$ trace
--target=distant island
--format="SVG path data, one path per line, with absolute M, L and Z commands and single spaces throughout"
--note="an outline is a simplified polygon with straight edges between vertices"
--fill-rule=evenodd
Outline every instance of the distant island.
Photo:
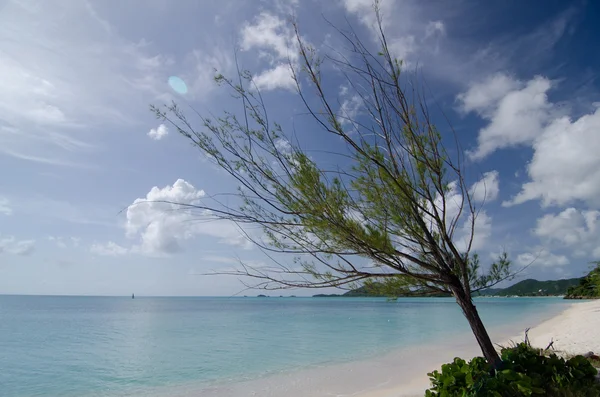
M 513 296 L 521 297 L 536 296 L 562 296 L 566 295 L 568 289 L 579 284 L 581 278 L 572 278 L 568 279 L 552 280 L 544 281 L 540 281 L 533 279 L 526 279 L 506 288 L 492 288 L 480 291 L 478 296 L 498 296 L 502 297 Z
M 354 289 L 348 291 L 342 294 L 318 294 L 312 296 L 314 297 L 378 297 L 390 297 L 390 295 L 383 292 L 381 288 L 379 288 L 379 283 L 375 283 L 370 287 L 364 286 Z M 430 297 L 448 297 L 451 295 L 440 294 L 438 295 L 427 295 Z M 411 296 L 404 294 L 390 294 L 395 297 L 406 297 Z
M 491 288 L 474 293 L 474 296 L 518 297 L 551 296 L 568 296 L 568 291 L 572 291 L 576 294 L 582 292 L 576 289 L 587 276 L 582 278 L 575 278 L 555 280 L 541 281 L 533 279 L 526 279 L 506 288 Z M 313 297 L 389 297 L 389 294 L 384 294 L 376 288 L 368 288 L 364 286 L 359 288 L 348 291 L 343 294 L 321 294 L 313 295 Z M 449 297 L 450 295 L 439 294 L 433 297 Z M 406 297 L 411 295 L 403 294 L 397 294 L 398 297 Z M 591 285 L 588 282 L 586 286 Z

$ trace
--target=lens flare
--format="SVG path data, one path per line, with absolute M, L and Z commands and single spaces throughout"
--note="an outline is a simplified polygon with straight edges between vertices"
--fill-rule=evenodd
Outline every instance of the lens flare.
M 168 80 L 168 83 L 172 89 L 176 92 L 180 94 L 185 94 L 189 91 L 188 90 L 186 83 L 179 77 L 175 76 L 170 76 Z

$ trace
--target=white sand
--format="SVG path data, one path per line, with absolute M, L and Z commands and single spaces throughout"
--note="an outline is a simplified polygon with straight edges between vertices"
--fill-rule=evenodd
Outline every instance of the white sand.
M 268 397 L 383 397 L 422 396 L 429 383 L 426 373 L 438 368 L 444 363 L 450 361 L 457 356 L 468 358 L 481 354 L 472 334 L 442 341 L 438 344 L 399 349 L 381 357 L 343 364 L 329 366 L 282 374 L 261 379 L 218 386 L 203 390 L 171 391 L 170 396 L 193 397 L 243 397 L 247 396 Z M 570 353 L 600 352 L 600 300 L 585 302 L 575 302 L 559 315 L 550 319 L 530 319 L 531 323 L 512 324 L 509 328 L 491 330 L 491 336 L 494 341 L 502 341 L 505 345 L 509 340 L 523 341 L 524 329 L 542 321 L 539 325 L 530 329 L 529 336 L 534 346 L 546 347 L 552 338 L 555 348 Z M 467 321 L 461 318 L 456 321 Z
M 538 347 L 546 347 L 552 339 L 554 348 L 559 351 L 572 354 L 584 354 L 591 351 L 599 355 L 600 351 L 600 300 L 578 302 L 559 315 L 538 325 L 530 330 L 529 334 L 532 345 Z

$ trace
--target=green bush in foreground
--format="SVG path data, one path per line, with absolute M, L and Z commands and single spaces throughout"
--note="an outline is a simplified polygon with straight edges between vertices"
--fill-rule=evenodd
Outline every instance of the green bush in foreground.
M 428 374 L 431 380 L 432 387 L 424 393 L 426 397 L 511 397 L 534 396 L 575 397 L 600 397 L 600 386 L 595 380 L 597 371 L 584 356 L 576 356 L 566 360 L 554 354 L 546 355 L 533 348 L 526 343 L 521 343 L 513 347 L 502 349 L 501 354 L 503 365 L 502 369 L 494 371 L 484 358 L 477 357 L 468 362 L 456 357 L 453 362 L 442 365 L 441 372 L 436 370 Z

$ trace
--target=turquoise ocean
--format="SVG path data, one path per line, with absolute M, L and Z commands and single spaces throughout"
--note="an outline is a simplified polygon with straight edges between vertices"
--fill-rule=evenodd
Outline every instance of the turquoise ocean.
M 167 396 L 162 391 L 174 386 L 197 390 L 211 385 L 257 378 L 294 370 L 355 360 L 387 352 L 391 349 L 439 341 L 470 332 L 467 324 L 453 298 L 409 298 L 387 303 L 385 299 L 364 298 L 167 298 L 19 296 L 0 296 L 0 396 L 5 397 Z M 528 322 L 532 325 L 565 309 L 567 304 L 559 298 L 479 298 L 476 304 L 488 328 Z

